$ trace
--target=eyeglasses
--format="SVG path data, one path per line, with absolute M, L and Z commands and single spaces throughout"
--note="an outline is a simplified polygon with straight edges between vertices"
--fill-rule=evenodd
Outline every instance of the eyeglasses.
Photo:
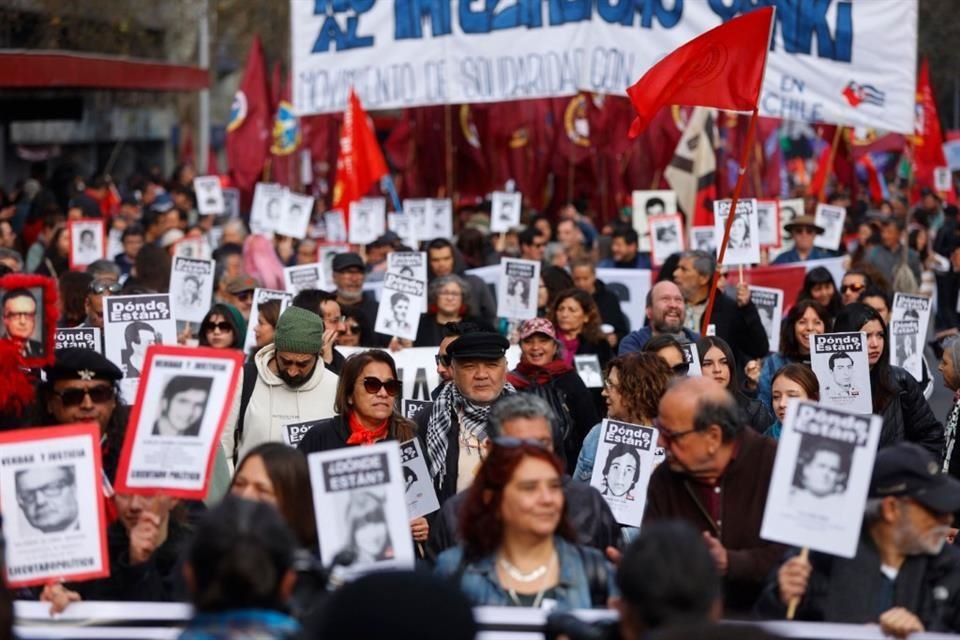
M 815 229 L 808 227 L 794 227 L 792 230 L 793 235 L 798 235 L 802 234 L 807 235 L 811 235 L 815 234 Z
M 442 355 L 440 354 L 435 355 L 435 360 L 436 364 L 442 366 L 449 367 L 451 361 L 450 356 L 445 354 Z
M 123 286 L 118 283 L 112 282 L 95 281 L 90 283 L 88 290 L 92 293 L 100 295 L 106 292 L 112 294 L 116 294 L 121 292 Z
M 456 291 L 440 291 L 438 296 L 451 297 L 461 297 L 462 293 L 458 290 Z
M 88 388 L 73 388 L 62 391 L 54 391 L 53 394 L 58 397 L 64 407 L 71 407 L 78 406 L 83 403 L 85 397 L 89 396 L 92 402 L 98 404 L 105 403 L 111 401 L 115 398 L 115 391 L 113 387 L 108 385 L 101 385 Z
M 677 432 L 673 432 L 665 428 L 663 424 L 658 418 L 653 421 L 653 426 L 658 429 L 659 435 L 663 437 L 665 441 L 669 444 L 675 443 L 684 437 L 697 431 L 695 428 L 684 431 Z
M 32 319 L 36 317 L 36 311 L 24 312 L 5 312 L 3 318 L 9 320 L 23 320 Z
M 401 390 L 403 384 L 398 380 L 394 379 L 383 381 L 375 377 L 366 377 L 361 381 L 366 392 L 372 394 L 377 394 L 381 389 L 385 389 L 387 394 L 392 397 L 397 396 Z
M 681 376 L 686 376 L 689 372 L 689 363 L 684 362 L 672 366 L 671 368 L 674 374 Z
M 349 325 L 342 331 L 337 332 L 341 335 L 344 335 L 348 333 L 352 335 L 359 335 L 361 332 L 361 328 L 357 325 Z
M 502 436 L 492 439 L 495 446 L 507 448 L 518 448 L 525 445 L 533 446 L 542 449 L 549 449 L 548 443 L 540 440 L 525 438 L 519 438 L 507 436 Z
M 851 291 L 855 293 L 858 293 L 864 289 L 865 289 L 865 285 L 859 284 L 843 284 L 840 290 L 844 293 L 848 291 Z
M 216 331 L 218 330 L 225 333 L 233 331 L 233 327 L 229 322 L 224 321 L 222 322 L 211 322 L 206 325 L 205 331 L 210 332 Z
M 38 494 L 41 493 L 48 498 L 55 498 L 61 496 L 65 488 L 72 486 L 73 483 L 65 479 L 61 479 L 49 483 L 34 489 L 25 489 L 17 491 L 18 500 L 21 504 L 32 505 L 36 503 Z

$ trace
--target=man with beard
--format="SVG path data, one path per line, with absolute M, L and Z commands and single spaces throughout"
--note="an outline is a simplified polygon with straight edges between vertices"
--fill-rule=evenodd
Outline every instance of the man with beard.
M 940 471 L 940 464 L 926 451 L 913 443 L 901 443 L 880 450 L 877 454 L 864 513 L 863 525 L 856 555 L 850 559 L 812 552 L 806 560 L 795 550 L 770 581 L 758 604 L 758 610 L 767 617 L 782 618 L 791 600 L 798 600 L 795 619 L 856 624 L 879 623 L 884 633 L 901 637 L 917 632 L 955 632 L 960 629 L 960 551 L 946 543 L 954 513 L 960 509 L 960 481 Z
M 316 313 L 297 307 L 288 307 L 280 317 L 276 325 L 274 343 L 261 349 L 255 356 L 257 379 L 249 396 L 242 396 L 234 436 L 239 445 L 239 459 L 258 444 L 269 441 L 283 442 L 282 425 L 332 417 L 338 377 L 319 363 L 323 346 L 324 322 Z
M 669 335 L 675 338 L 682 344 L 696 342 L 699 338 L 698 334 L 684 327 L 686 313 L 683 296 L 679 287 L 671 281 L 665 280 L 654 285 L 647 297 L 646 314 L 649 324 L 628 334 L 620 343 L 619 356 L 642 350 L 651 338 L 661 335 Z

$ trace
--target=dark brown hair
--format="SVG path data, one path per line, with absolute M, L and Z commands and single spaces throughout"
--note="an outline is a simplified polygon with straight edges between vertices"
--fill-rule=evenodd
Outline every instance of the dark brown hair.
M 586 317 L 586 323 L 581 331 L 584 341 L 592 344 L 605 340 L 600 328 L 601 324 L 601 319 L 597 305 L 591 295 L 579 289 L 572 288 L 560 292 L 556 297 L 550 307 L 549 318 L 554 326 L 558 327 L 556 310 L 565 299 L 573 299 L 580 305 Z
M 810 400 L 819 401 L 820 397 L 819 392 L 819 382 L 812 370 L 809 366 L 801 363 L 792 363 L 784 366 L 777 370 L 771 381 L 771 388 L 773 383 L 778 378 L 783 376 L 800 385 Z
M 606 370 L 606 378 L 613 369 L 618 369 L 619 389 L 623 404 L 629 414 L 625 419 L 635 422 L 642 422 L 651 420 L 657 416 L 659 402 L 673 376 L 673 372 L 663 359 L 653 352 L 632 352 L 612 359 L 608 364 Z
M 378 349 L 371 349 L 363 352 L 356 353 L 347 358 L 341 370 L 335 398 L 334 411 L 347 421 L 352 411 L 351 397 L 363 370 L 368 364 L 375 362 L 386 364 L 390 369 L 394 379 L 400 380 L 393 357 L 385 351 Z M 389 420 L 388 438 L 403 442 L 413 438 L 416 430 L 414 423 L 403 417 L 397 409 L 395 403 L 393 413 Z
M 790 360 L 802 360 L 809 359 L 809 354 L 803 354 L 800 350 L 800 343 L 796 336 L 795 326 L 808 309 L 813 309 L 824 325 L 824 332 L 830 332 L 832 320 L 828 310 L 813 299 L 805 299 L 799 301 L 790 309 L 782 323 L 780 339 L 780 353 Z

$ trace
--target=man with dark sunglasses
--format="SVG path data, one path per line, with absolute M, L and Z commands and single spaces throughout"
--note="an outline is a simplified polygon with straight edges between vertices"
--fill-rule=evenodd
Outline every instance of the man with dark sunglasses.
M 815 223 L 814 217 L 809 215 L 802 215 L 785 224 L 783 228 L 789 234 L 794 243 L 794 247 L 779 254 L 772 264 L 786 264 L 831 257 L 834 253 L 813 245 L 817 235 L 822 235 L 825 230 Z

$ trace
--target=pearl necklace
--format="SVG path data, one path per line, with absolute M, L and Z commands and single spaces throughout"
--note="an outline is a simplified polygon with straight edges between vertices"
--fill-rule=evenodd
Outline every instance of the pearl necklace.
M 556 559 L 556 554 L 553 554 L 548 562 L 541 565 L 528 573 L 523 573 L 505 558 L 501 556 L 499 561 L 501 566 L 510 577 L 514 580 L 521 583 L 532 583 L 544 577 L 550 567 Z

